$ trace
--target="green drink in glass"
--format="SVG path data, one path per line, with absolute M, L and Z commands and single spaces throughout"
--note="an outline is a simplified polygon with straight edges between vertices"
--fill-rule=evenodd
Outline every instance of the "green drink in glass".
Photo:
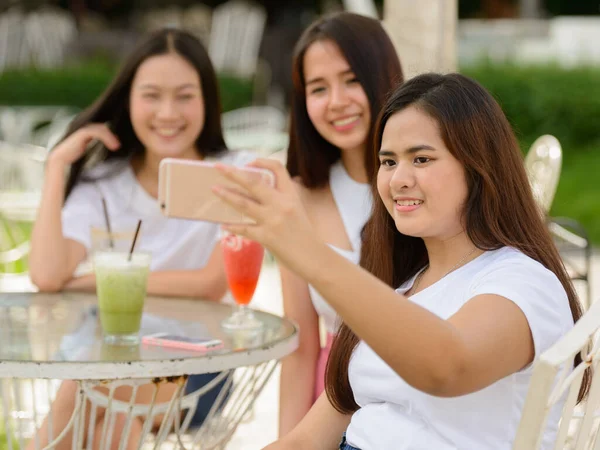
M 100 317 L 105 342 L 114 345 L 135 345 L 139 343 L 139 334 L 145 298 L 151 258 L 149 254 L 141 253 L 133 253 L 130 258 L 127 252 L 100 252 L 95 253 L 93 258 Z

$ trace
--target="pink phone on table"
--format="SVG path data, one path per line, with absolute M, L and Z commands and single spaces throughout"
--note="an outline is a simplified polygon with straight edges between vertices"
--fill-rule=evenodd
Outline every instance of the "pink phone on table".
M 227 224 L 254 223 L 252 219 L 242 214 L 226 203 L 212 191 L 213 186 L 217 185 L 236 190 L 243 193 L 243 188 L 229 180 L 216 168 L 215 163 L 172 158 L 164 158 L 159 165 L 159 189 L 158 198 L 162 213 L 166 216 L 185 219 L 199 220 Z M 269 170 L 257 168 L 243 167 L 238 168 L 256 177 L 256 181 L 266 183 L 274 187 L 275 181 L 274 174 Z
M 143 336 L 141 340 L 143 344 L 180 349 L 198 351 L 205 351 L 216 350 L 222 348 L 224 344 L 220 339 L 212 338 L 200 338 L 190 337 L 165 333 L 156 333 L 144 336 Z

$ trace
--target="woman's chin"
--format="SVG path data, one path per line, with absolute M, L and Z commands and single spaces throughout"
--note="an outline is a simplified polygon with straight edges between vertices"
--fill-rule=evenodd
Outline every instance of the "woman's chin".
M 196 152 L 195 152 L 194 148 L 187 145 L 174 145 L 170 146 L 153 147 L 147 148 L 147 152 L 152 155 L 160 159 L 169 158 L 193 158 Z M 182 151 L 182 148 L 187 149 Z

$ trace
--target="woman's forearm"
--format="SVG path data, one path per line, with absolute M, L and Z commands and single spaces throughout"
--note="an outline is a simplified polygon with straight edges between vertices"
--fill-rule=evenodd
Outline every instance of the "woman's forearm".
M 318 355 L 318 351 L 311 349 L 310 351 L 302 352 L 298 350 L 284 359 L 282 363 L 280 385 L 279 436 L 283 437 L 293 429 L 309 411 L 313 403 L 316 378 L 316 368 Z
M 199 298 L 207 300 L 217 301 L 221 299 L 227 290 L 226 279 L 219 280 L 217 276 L 212 276 L 203 269 L 198 270 L 162 271 L 151 272 L 148 278 L 147 295 L 178 297 L 190 297 Z M 96 280 L 93 274 L 74 278 L 65 284 L 65 290 L 82 291 L 86 292 L 95 291 L 96 285 Z
M 41 202 L 31 236 L 31 249 L 29 257 L 29 270 L 32 281 L 41 291 L 59 291 L 71 277 L 78 261 L 70 261 L 68 244 L 63 235 L 61 217 L 61 212 L 64 199 L 65 184 L 64 180 L 65 166 L 61 161 L 55 160 L 50 157 L 47 162 Z
M 214 301 L 219 301 L 225 294 L 227 290 L 227 284 L 225 275 L 221 273 L 217 273 L 204 269 L 197 270 L 161 271 L 152 272 L 149 276 L 147 291 L 149 295 L 183 297 L 191 297 Z

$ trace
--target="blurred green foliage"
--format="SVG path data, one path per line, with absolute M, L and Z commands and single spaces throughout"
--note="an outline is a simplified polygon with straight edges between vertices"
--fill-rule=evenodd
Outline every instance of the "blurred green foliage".
M 600 127 L 598 121 L 600 114 L 600 67 L 582 67 L 567 69 L 552 65 L 526 66 L 519 66 L 512 64 L 495 64 L 483 63 L 476 66 L 464 68 L 461 72 L 477 80 L 496 97 L 514 128 L 519 139 L 526 148 L 538 137 L 543 134 L 553 134 L 562 144 L 566 159 L 572 152 L 600 145 Z
M 600 245 L 600 185 L 596 179 L 600 170 L 600 67 L 580 67 L 568 69 L 552 65 L 538 66 L 519 66 L 512 64 L 495 64 L 483 63 L 477 66 L 465 68 L 460 71 L 477 80 L 496 97 L 512 125 L 519 139 L 523 153 L 527 152 L 535 139 L 541 135 L 550 134 L 558 138 L 563 149 L 563 164 L 557 192 L 551 210 L 551 217 L 564 216 L 577 220 L 585 227 L 594 245 Z

